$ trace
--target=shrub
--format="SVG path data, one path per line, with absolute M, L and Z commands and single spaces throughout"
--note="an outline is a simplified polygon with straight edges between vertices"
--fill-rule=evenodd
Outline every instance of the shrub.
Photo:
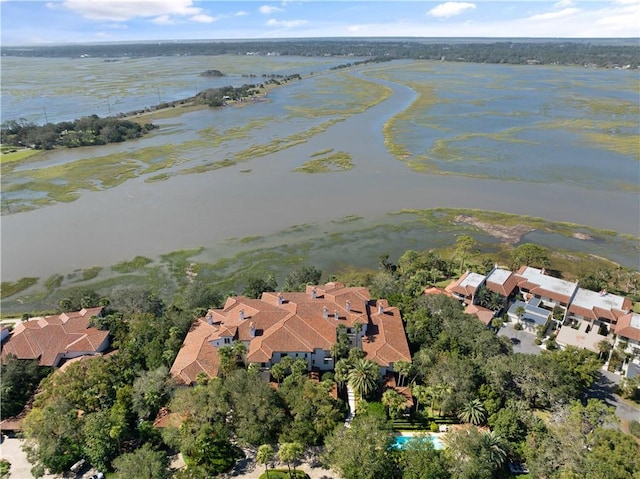
M 439 427 L 437 423 L 433 422 L 431 422 L 430 427 L 430 431 L 433 432 L 437 432 L 439 431 Z
M 537 345 L 541 345 L 542 343 L 542 339 L 541 339 L 537 337 L 534 339 L 534 343 Z
M 514 325 L 514 329 L 519 331 L 523 329 L 523 327 L 521 323 L 517 323 Z
M 629 429 L 631 434 L 638 438 L 640 438 L 640 422 L 633 420 L 630 424 L 630 425 Z

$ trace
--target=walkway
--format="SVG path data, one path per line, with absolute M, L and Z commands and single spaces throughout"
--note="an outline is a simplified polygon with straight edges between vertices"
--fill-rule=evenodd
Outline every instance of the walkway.
M 349 409 L 349 413 L 346 419 L 345 424 L 346 427 L 350 427 L 350 425 L 355 415 L 356 410 L 356 406 L 355 393 L 351 386 L 347 386 L 348 403 Z

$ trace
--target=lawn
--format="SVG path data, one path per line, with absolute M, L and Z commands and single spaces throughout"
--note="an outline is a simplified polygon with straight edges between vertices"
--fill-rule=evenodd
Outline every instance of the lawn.
M 305 472 L 298 470 L 294 471 L 292 470 L 290 476 L 287 469 L 273 469 L 268 471 L 268 477 L 266 472 L 262 473 L 259 479 L 309 479 L 309 476 Z

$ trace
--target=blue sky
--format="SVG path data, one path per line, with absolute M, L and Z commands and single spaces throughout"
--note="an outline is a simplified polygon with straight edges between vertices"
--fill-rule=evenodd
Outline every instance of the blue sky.
M 59 43 L 164 40 L 245 39 L 311 37 L 516 37 L 616 38 L 640 36 L 640 0 L 564 0 L 504 1 L 482 0 L 434 2 L 426 1 L 363 0 L 264 1 L 134 0 L 54 0 L 48 1 L 0 0 L 2 45 L 55 44 Z

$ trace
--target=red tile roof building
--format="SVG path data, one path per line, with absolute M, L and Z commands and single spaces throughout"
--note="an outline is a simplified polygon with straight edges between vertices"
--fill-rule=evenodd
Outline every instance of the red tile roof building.
M 331 282 L 321 286 L 308 286 L 305 292 L 263 293 L 261 299 L 252 299 L 241 296 L 229 297 L 222 309 L 209 310 L 206 316 L 197 320 L 188 334 L 171 369 L 171 374 L 184 384 L 192 384 L 200 371 L 210 377 L 218 375 L 218 347 L 231 344 L 236 340 L 243 341 L 247 347 L 247 361 L 266 369 L 286 357 L 306 359 L 309 369 L 331 370 L 334 366 L 330 351 L 332 345 L 336 342 L 338 325 L 343 325 L 353 345 L 361 348 L 365 353 L 365 357 L 374 361 L 381 367 L 382 373 L 393 370 L 393 364 L 398 361 L 412 361 L 399 309 L 390 306 L 383 300 L 371 300 L 367 289 L 360 287 L 346 287 L 340 283 Z
M 89 322 L 91 317 L 98 316 L 102 313 L 103 307 L 98 307 L 43 317 L 35 318 L 16 324 L 8 339 L 3 342 L 1 356 L 3 361 L 9 354 L 14 355 L 19 359 L 38 359 L 41 366 L 49 366 L 56 367 L 64 360 L 86 355 L 94 355 L 103 351 L 109 346 L 109 333 L 90 326 Z

